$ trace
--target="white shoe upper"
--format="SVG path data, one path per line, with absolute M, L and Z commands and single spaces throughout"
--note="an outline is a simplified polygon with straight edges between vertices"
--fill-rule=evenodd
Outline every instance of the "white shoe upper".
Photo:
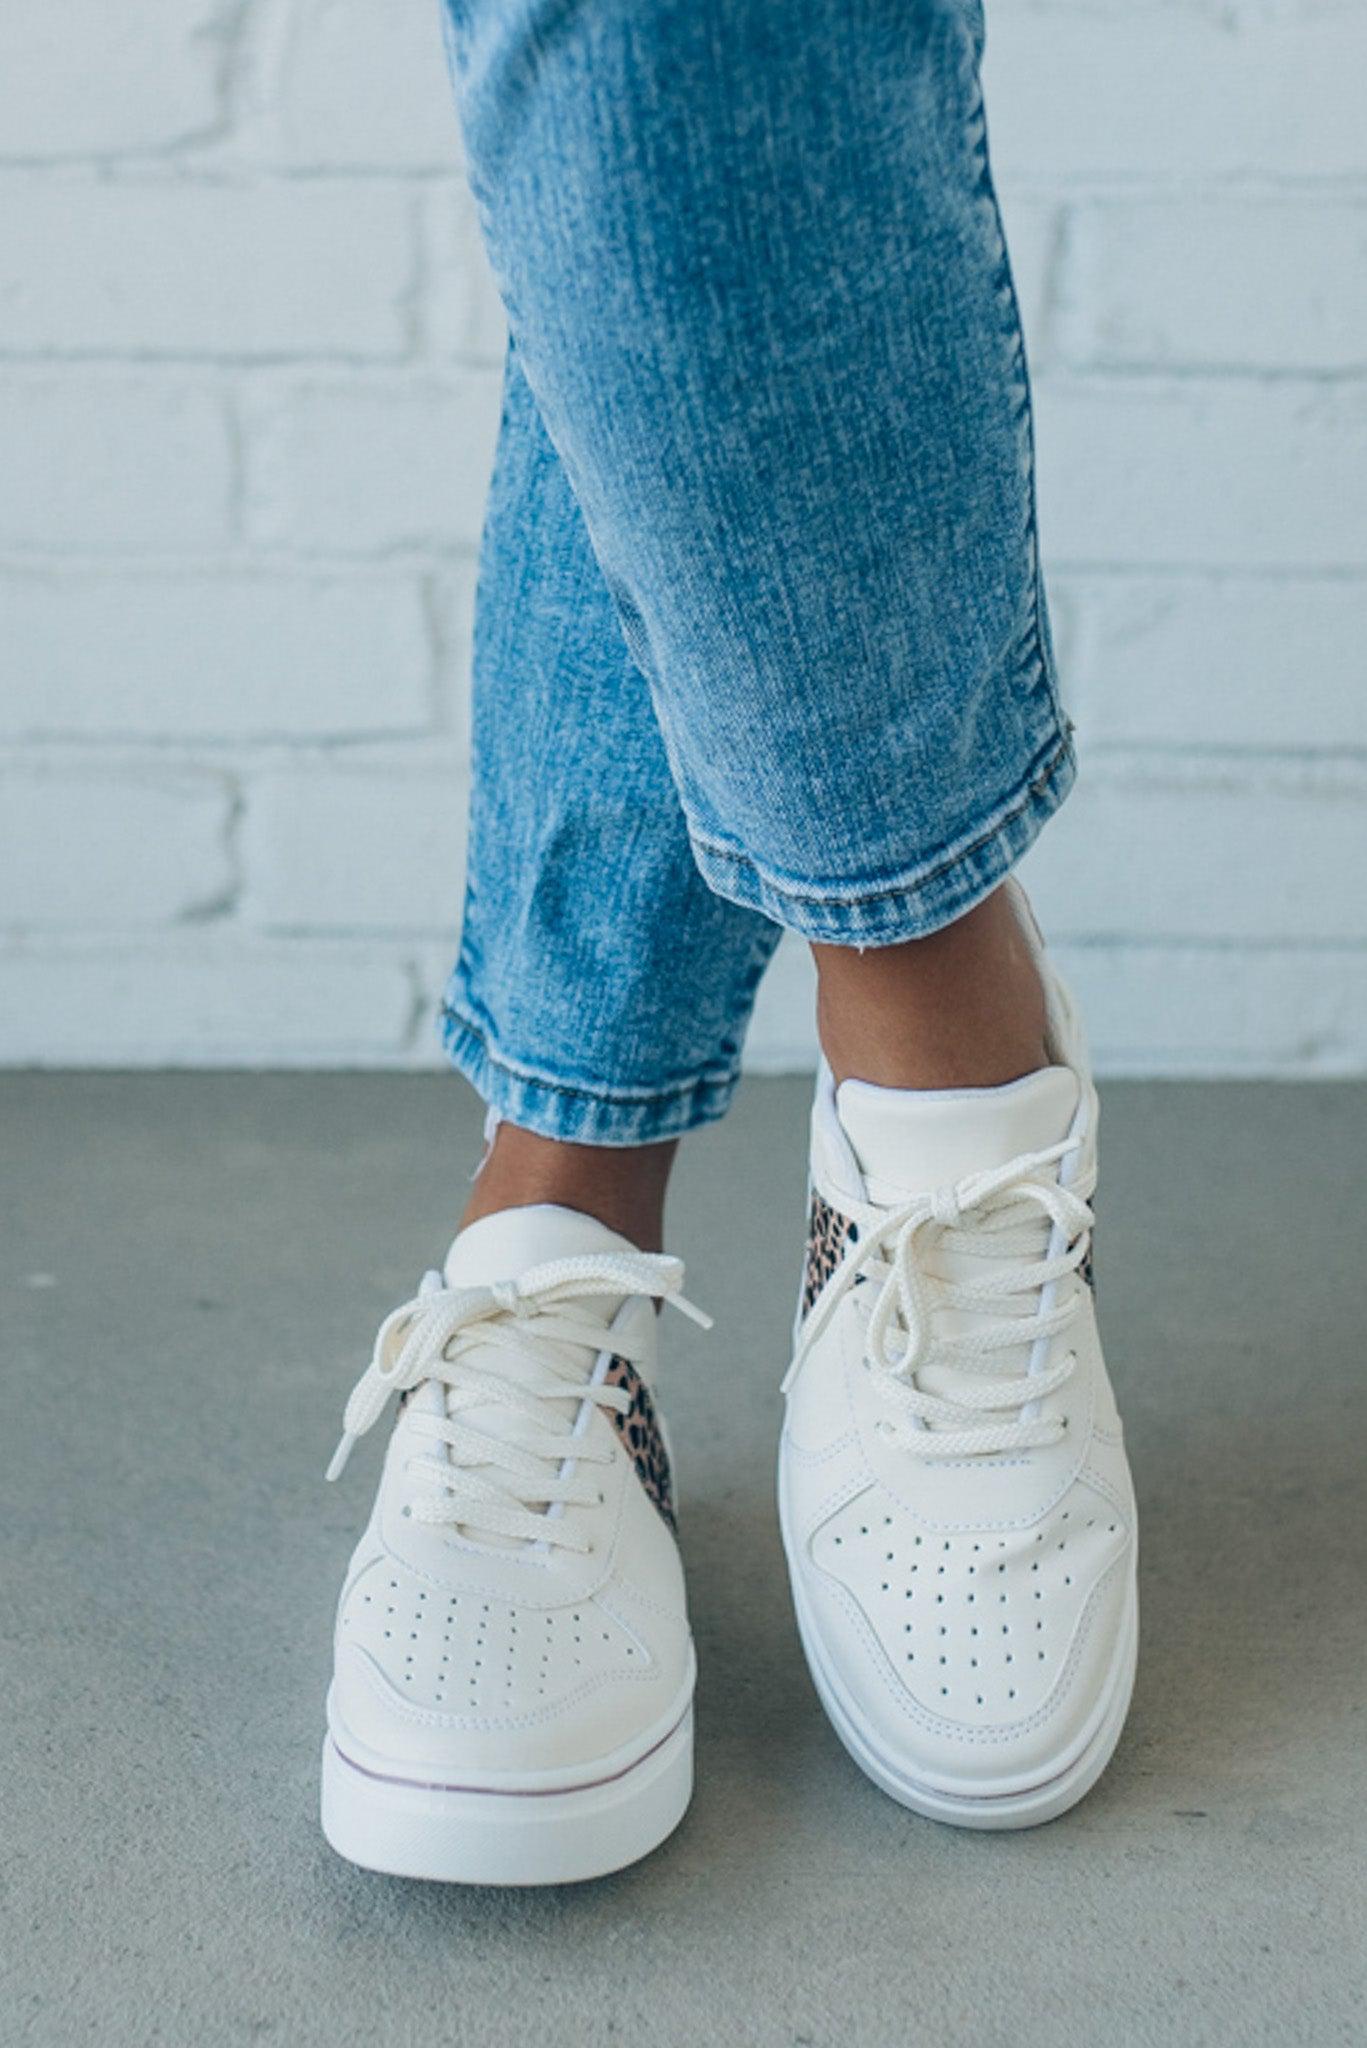
M 812 1124 L 812 1231 L 780 1460 L 780 1490 L 789 1563 L 809 1654 L 883 1783 L 971 1801 L 1030 1791 L 1066 1773 L 1096 1737 L 1133 1657 L 1135 1510 L 1118 1417 L 1100 1349 L 1089 1282 L 1091 1209 L 1096 1167 L 1096 1096 L 1067 994 L 1047 970 L 1055 1064 L 1004 1089 L 915 1093 L 820 1081 Z
M 329 1720 L 335 1744 L 352 1763 L 374 1773 L 469 1789 L 562 1789 L 595 1782 L 634 1761 L 678 1724 L 691 1698 L 694 1664 L 674 1522 L 668 1453 L 652 1400 L 658 1300 L 679 1299 L 680 1262 L 640 1253 L 587 1215 L 544 1205 L 494 1214 L 461 1233 L 444 1268 L 382 1326 L 372 1364 L 352 1395 L 334 1477 L 354 1439 L 372 1425 L 391 1392 L 404 1392 L 372 1515 L 351 1562 L 339 1605 Z

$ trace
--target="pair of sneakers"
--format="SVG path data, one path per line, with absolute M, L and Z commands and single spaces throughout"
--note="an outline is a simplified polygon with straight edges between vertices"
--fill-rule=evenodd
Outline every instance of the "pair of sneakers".
M 1135 1510 L 1121 1432 L 1096 1333 L 1089 1272 L 1098 1107 L 1074 1010 L 1040 954 L 1050 1008 L 1050 1065 L 1004 1088 L 919 1093 L 820 1078 L 812 1119 L 810 1223 L 779 1461 L 779 1509 L 798 1625 L 815 1686 L 841 1741 L 874 1783 L 915 1812 L 973 1828 L 1023 1827 L 1056 1817 L 1088 1791 L 1112 1755 L 1129 1703 L 1136 1649 Z M 322 1825 L 337 1851 L 366 1868 L 437 1880 L 532 1885 L 590 1879 L 647 1855 L 679 1824 L 692 1794 L 695 1664 L 678 1549 L 669 1443 L 653 1394 L 659 1303 L 691 1313 L 677 1259 L 644 1254 L 585 1214 L 541 1205 L 493 1214 L 460 1233 L 442 1270 L 387 1319 L 349 1404 L 334 1473 L 395 1392 L 403 1396 L 372 1516 L 341 1593 L 323 1762 Z

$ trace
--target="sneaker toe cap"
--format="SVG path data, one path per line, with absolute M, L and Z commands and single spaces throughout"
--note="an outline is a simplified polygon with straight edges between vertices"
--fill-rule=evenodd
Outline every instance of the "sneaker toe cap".
M 587 1768 L 652 1730 L 686 1684 L 689 1654 L 686 1626 L 631 1626 L 597 1596 L 577 1605 L 532 1607 L 426 1584 L 400 1564 L 381 1557 L 350 1585 L 339 1614 L 330 1718 L 338 1742 L 371 1759 L 449 1772 L 527 1774 Z
M 1132 1651 L 1133 1543 L 1128 1517 L 1096 1498 L 1074 1495 L 1029 1529 L 929 1532 L 892 1508 L 857 1500 L 815 1532 L 801 1577 L 806 1626 L 827 1684 L 873 1750 L 910 1777 L 945 1792 L 984 1795 L 1046 1781 L 1066 1768 L 1085 1747 L 1123 1682 Z

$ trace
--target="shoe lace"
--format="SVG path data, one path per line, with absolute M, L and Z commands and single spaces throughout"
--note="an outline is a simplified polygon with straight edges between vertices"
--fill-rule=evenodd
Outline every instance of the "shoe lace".
M 1028 1412 L 1068 1380 L 1077 1362 L 1071 1351 L 1039 1371 L 999 1371 L 993 1363 L 998 1353 L 1030 1342 L 1031 1348 L 1064 1332 L 1080 1310 L 1081 1293 L 1054 1300 L 1056 1285 L 1083 1264 L 1090 1243 L 1095 1167 L 1090 1165 L 1064 1185 L 1055 1170 L 1082 1142 L 1074 1138 L 971 1175 L 890 1209 L 860 1203 L 848 1209 L 858 1229 L 855 1240 L 808 1319 L 784 1388 L 789 1386 L 842 1301 L 861 1279 L 880 1282 L 865 1325 L 865 1360 L 898 1418 L 879 1429 L 916 1457 L 937 1459 L 1000 1453 L 1043 1446 L 1059 1440 L 1067 1421 Z M 928 1268 L 936 1252 L 987 1262 L 981 1278 L 942 1278 Z M 963 1311 L 968 1326 L 948 1331 L 935 1325 L 938 1310 Z M 1039 1253 L 1041 1222 L 1051 1225 L 1046 1251 Z M 919 1383 L 927 1368 L 935 1367 L 933 1387 Z
M 565 1509 L 599 1505 L 600 1491 L 585 1468 L 610 1462 L 612 1450 L 598 1448 L 550 1423 L 558 1404 L 585 1402 L 619 1414 L 631 1405 L 628 1391 L 592 1379 L 584 1370 L 585 1349 L 596 1359 L 605 1349 L 635 1364 L 645 1346 L 605 1327 L 601 1311 L 583 1306 L 586 1297 L 643 1295 L 671 1304 L 704 1329 L 712 1320 L 682 1295 L 683 1262 L 660 1254 L 606 1252 L 550 1260 L 494 1285 L 448 1288 L 438 1272 L 425 1275 L 417 1296 L 388 1315 L 377 1333 L 372 1357 L 346 1403 L 341 1438 L 325 1477 L 339 1479 L 355 1444 L 379 1419 L 391 1395 L 435 1381 L 445 1390 L 444 1413 L 416 1412 L 410 1427 L 432 1447 L 408 1461 L 420 1487 L 405 1511 L 420 1522 L 513 1541 L 528 1540 L 584 1552 L 590 1538 Z M 515 1437 L 471 1422 L 471 1412 L 492 1408 L 521 1421 Z

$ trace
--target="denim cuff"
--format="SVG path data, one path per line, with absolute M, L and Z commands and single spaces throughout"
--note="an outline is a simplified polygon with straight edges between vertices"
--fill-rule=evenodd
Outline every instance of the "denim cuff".
M 860 948 L 885 946 L 923 937 L 957 920 L 993 890 L 1025 853 L 1068 794 L 1076 777 L 1076 762 L 1071 725 L 1060 719 L 1019 784 L 968 837 L 943 849 L 911 869 L 856 885 L 827 885 L 767 872 L 742 850 L 722 844 L 689 824 L 694 858 L 709 887 L 732 902 L 759 911 L 808 940 Z
M 448 999 L 441 1008 L 439 1030 L 446 1056 L 501 1120 L 555 1140 L 610 1147 L 630 1147 L 665 1141 L 723 1117 L 739 1080 L 740 1064 L 663 1086 L 657 1091 L 617 1091 L 558 1080 L 509 1063 L 490 1043 L 484 1031 Z
M 971 836 L 898 876 L 877 879 L 865 888 L 831 888 L 770 874 L 745 855 L 699 834 L 692 839 L 695 862 L 713 892 L 772 921 L 810 940 L 862 947 L 888 945 L 926 935 L 965 914 L 1006 876 L 1068 794 L 1076 773 L 1070 728 L 1061 719 L 1017 788 Z M 739 1056 L 647 1089 L 557 1077 L 507 1055 L 496 1043 L 489 1026 L 461 1001 L 459 972 L 440 1010 L 440 1036 L 447 1056 L 501 1119 L 551 1139 L 612 1147 L 631 1147 L 673 1139 L 725 1115 L 740 1076 Z M 747 1002 L 771 949 L 766 942 L 748 974 Z

